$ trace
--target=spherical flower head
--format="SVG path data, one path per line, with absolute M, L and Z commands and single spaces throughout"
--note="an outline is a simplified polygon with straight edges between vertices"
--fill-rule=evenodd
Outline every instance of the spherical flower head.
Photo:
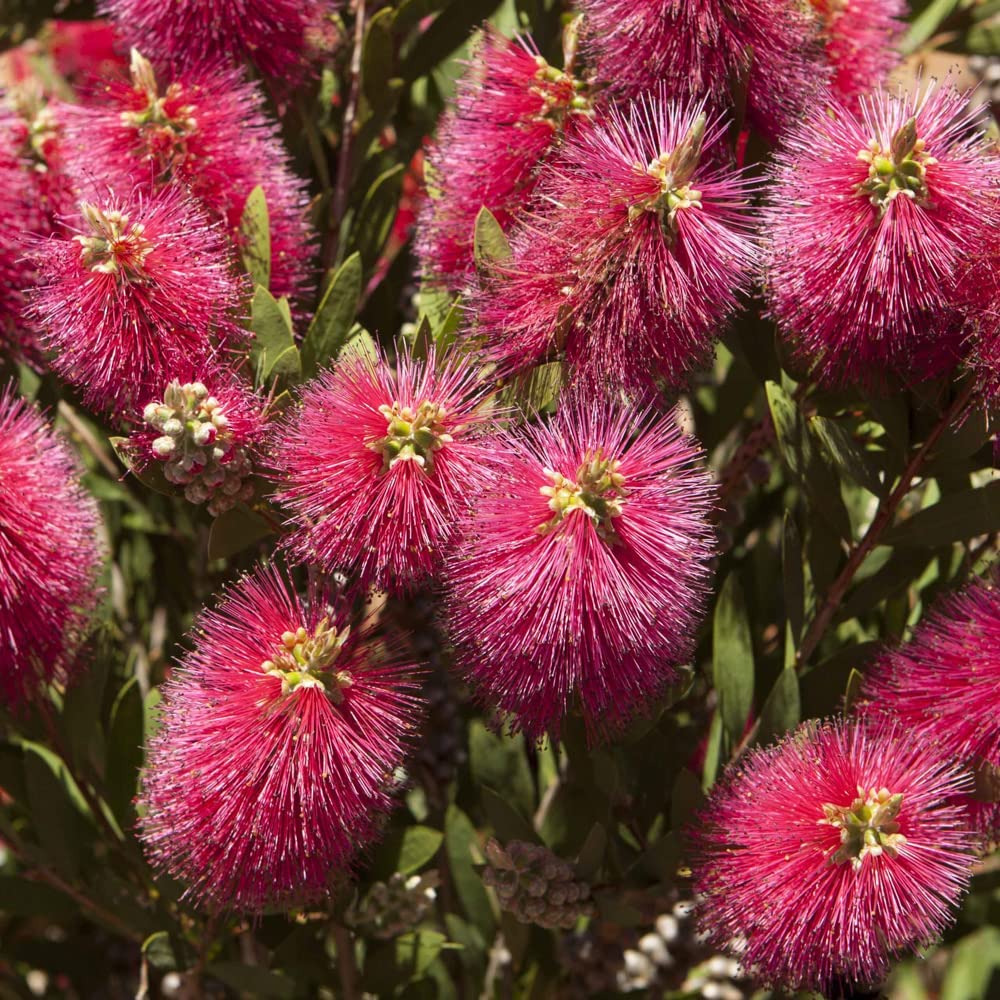
M 917 731 L 942 754 L 969 768 L 977 776 L 973 801 L 975 814 L 986 823 L 999 817 L 994 802 L 1000 800 L 1000 719 L 997 712 L 997 693 L 1000 689 L 1000 591 L 995 580 L 981 580 L 940 602 L 917 627 L 910 641 L 880 658 L 867 672 L 863 692 L 863 705 L 866 715 L 899 719 L 908 730 Z M 1000 835 L 1000 825 L 992 829 L 983 827 L 984 834 Z
M 249 62 L 263 75 L 288 87 L 294 87 L 309 73 L 310 37 L 336 5 L 326 0 L 174 0 L 165 4 L 150 0 L 102 0 L 100 11 L 112 19 L 122 37 L 131 45 L 141 48 L 158 64 L 181 69 L 195 68 L 223 58 L 233 64 Z
M 995 235 L 996 193 L 1000 177 L 1000 159 L 990 152 L 962 93 L 948 87 L 932 88 L 921 97 L 880 92 L 861 99 L 859 109 L 838 103 L 830 110 L 820 109 L 790 133 L 776 161 L 766 229 L 769 251 L 767 287 L 773 314 L 801 364 L 821 384 L 836 386 L 858 383 L 870 387 L 916 382 L 951 370 L 965 351 L 958 285 L 967 261 L 984 255 Z
M 290 511 L 294 527 L 288 543 L 298 558 L 351 573 L 361 587 L 373 585 L 391 592 L 404 591 L 435 573 L 454 535 L 455 524 L 486 482 L 491 455 L 480 434 L 489 412 L 486 389 L 469 361 L 452 359 L 438 366 L 433 352 L 424 363 L 401 352 L 394 370 L 384 357 L 349 355 L 305 389 L 300 407 L 286 420 L 273 451 L 281 489 L 277 497 Z
M 45 683 L 66 683 L 79 660 L 76 654 L 99 595 L 96 584 L 103 556 L 99 515 L 93 498 L 80 486 L 81 467 L 73 452 L 34 408 L 7 391 L 0 393 L 0 573 L 0 646 L 4 651 L 0 673 L 0 694 L 7 709 L 16 709 L 39 696 Z
M 298 299 L 308 290 L 311 251 L 305 183 L 294 175 L 276 124 L 267 117 L 261 87 L 245 79 L 239 70 L 209 63 L 161 80 L 143 54 L 133 50 L 129 78 L 110 80 L 87 106 L 65 108 L 67 169 L 78 178 L 126 190 L 137 184 L 157 189 L 170 182 L 185 186 L 223 226 L 237 245 L 241 241 L 240 224 L 248 196 L 260 185 L 268 207 L 271 247 L 270 291 L 278 298 Z
M 895 957 L 934 941 L 949 921 L 970 877 L 971 837 L 963 807 L 951 800 L 966 787 L 967 778 L 936 751 L 893 723 L 852 720 L 805 724 L 770 748 L 752 750 L 721 778 L 689 831 L 695 853 L 696 893 L 702 897 L 699 922 L 715 947 L 740 951 L 741 965 L 761 982 L 790 989 L 828 990 L 879 985 Z
M 459 85 L 453 107 L 439 125 L 438 138 L 427 154 L 426 168 L 432 195 L 425 204 L 418 222 L 416 245 L 424 274 L 457 290 L 462 288 L 474 270 L 474 231 L 477 214 L 485 205 L 506 231 L 530 202 L 541 163 L 558 145 L 562 136 L 591 114 L 582 83 L 567 72 L 550 66 L 527 37 L 511 40 L 488 27 Z
M 236 320 L 243 303 L 244 283 L 235 273 L 231 249 L 224 234 L 180 188 L 171 186 L 150 195 L 137 190 L 124 197 L 109 192 L 81 202 L 76 218 L 66 218 L 63 233 L 35 243 L 32 256 L 41 281 L 31 294 L 31 315 L 41 327 L 43 343 L 55 352 L 52 365 L 56 372 L 80 390 L 86 403 L 96 409 L 123 407 L 161 390 L 175 366 L 210 357 L 217 346 L 236 347 L 248 337 Z
M 641 391 L 660 381 L 679 388 L 710 358 L 714 343 L 756 273 L 756 253 L 749 206 L 752 185 L 732 166 L 724 149 L 724 123 L 707 117 L 700 103 L 674 104 L 661 92 L 578 129 L 544 171 L 539 184 L 539 207 L 512 238 L 512 256 L 494 264 L 470 299 L 472 312 L 494 361 L 520 370 L 562 351 L 578 376 L 588 383 L 609 382 Z
M 826 74 L 815 21 L 798 0 L 576 0 L 575 6 L 585 15 L 583 45 L 600 81 L 614 98 L 635 98 L 660 86 L 677 99 L 702 99 L 706 94 L 709 106 L 715 114 L 731 109 L 738 94 L 744 92 L 748 123 L 773 142 L 806 107 L 822 85 Z
M 601 737 L 619 727 L 665 690 L 690 654 L 703 603 L 714 539 L 707 518 L 715 493 L 695 444 L 682 436 L 673 416 L 657 417 L 648 411 L 621 410 L 597 397 L 587 401 L 572 395 L 553 420 L 501 434 L 493 443 L 500 472 L 463 520 L 463 534 L 446 566 L 447 618 L 461 669 L 477 687 L 482 700 L 508 716 L 512 728 L 537 738 L 557 730 L 572 699 L 577 700 L 593 737 Z
M 875 4 L 859 0 L 809 0 L 818 20 L 827 58 L 832 68 L 830 87 L 834 94 L 847 104 L 874 88 L 882 85 L 900 58 L 897 48 L 902 36 L 907 6 L 904 0 L 882 0 Z
M 321 591 L 301 600 L 289 579 L 274 567 L 260 568 L 229 590 L 216 609 L 203 612 L 196 629 L 195 647 L 166 686 L 162 726 L 149 745 L 141 806 L 141 837 L 154 868 L 186 883 L 186 897 L 211 909 L 253 911 L 319 902 L 334 878 L 347 872 L 356 851 L 371 842 L 392 802 L 388 786 L 394 771 L 402 765 L 417 718 L 416 686 L 392 649 L 374 640 L 370 626 L 351 621 L 347 607 L 330 605 Z
M 209 368 L 199 377 L 173 378 L 157 397 L 147 402 L 137 414 L 136 427 L 129 439 L 129 447 L 140 468 L 158 462 L 167 481 L 183 488 L 186 499 L 195 504 L 204 503 L 212 516 L 216 516 L 252 499 L 254 492 L 252 480 L 257 450 L 263 429 L 262 401 L 228 372 Z

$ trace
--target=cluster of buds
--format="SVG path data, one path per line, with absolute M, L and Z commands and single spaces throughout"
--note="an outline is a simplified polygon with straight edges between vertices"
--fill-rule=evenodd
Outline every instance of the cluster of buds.
M 330 624 L 329 617 L 324 617 L 315 627 L 311 635 L 302 625 L 294 632 L 286 630 L 281 637 L 281 645 L 271 658 L 264 661 L 261 666 L 266 673 L 281 679 L 283 693 L 314 687 L 324 688 L 335 705 L 344 701 L 343 691 L 353 685 L 353 679 L 348 671 L 334 669 L 350 633 L 348 625 L 339 630 Z
M 90 233 L 75 236 L 74 240 L 81 245 L 81 259 L 84 267 L 91 271 L 123 277 L 136 281 L 142 280 L 145 274 L 144 267 L 145 260 L 155 248 L 152 242 L 144 236 L 145 226 L 141 223 L 132 223 L 128 215 L 118 210 L 101 208 L 89 202 L 82 202 L 80 208 L 83 217 L 90 227 Z
M 454 439 L 445 429 L 446 407 L 430 401 L 421 402 L 417 407 L 403 406 L 397 401 L 390 406 L 384 404 L 378 408 L 387 421 L 387 435 L 370 446 L 382 454 L 385 472 L 401 461 L 414 461 L 428 473 L 433 472 L 434 454 Z
M 252 471 L 252 463 L 246 452 L 233 439 L 227 418 L 216 398 L 210 395 L 205 385 L 199 382 L 181 384 L 175 379 L 166 388 L 162 402 L 149 403 L 143 411 L 143 420 L 161 434 L 151 442 L 152 453 L 163 463 L 163 473 L 168 482 L 185 487 L 185 498 L 194 504 L 207 503 L 208 512 L 216 516 L 251 498 L 254 488 L 247 480 Z
M 855 871 L 860 870 L 867 856 L 877 857 L 884 852 L 891 858 L 895 858 L 900 847 L 905 844 L 907 838 L 899 832 L 899 824 L 896 820 L 902 806 L 903 795 L 893 794 L 885 788 L 866 790 L 858 785 L 858 797 L 847 807 L 827 803 L 823 805 L 825 818 L 818 821 L 819 824 L 833 826 L 840 830 L 841 846 L 831 857 L 831 862 L 838 864 L 850 862 Z
M 502 907 L 523 923 L 533 923 L 548 929 L 573 927 L 579 918 L 592 916 L 596 913 L 588 882 L 577 880 L 573 867 L 542 846 L 522 841 L 511 841 L 505 848 L 492 838 L 485 847 L 489 864 L 482 871 L 483 882 L 494 889 Z
M 868 148 L 858 152 L 858 159 L 869 164 L 869 179 L 861 185 L 860 189 L 883 214 L 894 199 L 902 194 L 921 203 L 927 201 L 926 167 L 938 161 L 925 152 L 925 142 L 917 136 L 916 117 L 910 117 L 894 134 L 887 151 L 877 139 L 872 140 Z
M 543 471 L 552 484 L 540 488 L 541 494 L 548 498 L 548 505 L 555 515 L 541 526 L 539 530 L 543 535 L 554 529 L 574 510 L 580 510 L 591 520 L 601 537 L 607 541 L 614 540 L 613 519 L 621 516 L 626 491 L 624 487 L 625 478 L 619 471 L 620 461 L 605 458 L 600 448 L 592 455 L 588 453 L 576 473 L 575 481 L 550 468 Z
M 348 921 L 356 928 L 377 938 L 390 939 L 414 929 L 433 912 L 440 877 L 435 869 L 420 874 L 405 876 L 397 872 L 386 881 L 376 882 L 369 891 L 363 902 L 348 913 Z

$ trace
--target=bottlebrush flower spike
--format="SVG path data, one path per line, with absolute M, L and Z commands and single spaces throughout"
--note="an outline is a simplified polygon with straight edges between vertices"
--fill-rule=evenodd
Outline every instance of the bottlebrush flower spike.
M 881 86 L 900 59 L 897 47 L 902 37 L 906 7 L 904 0 L 887 0 L 874 4 L 858 0 L 809 0 L 818 19 L 828 61 L 832 68 L 831 88 L 836 96 L 848 104 L 877 86 Z
M 778 744 L 751 751 L 721 778 L 689 831 L 695 852 L 696 894 L 701 896 L 699 923 L 714 945 L 731 950 L 740 942 L 740 963 L 755 979 L 785 988 L 829 991 L 879 985 L 895 956 L 934 941 L 949 921 L 971 875 L 971 838 L 963 808 L 952 800 L 969 786 L 967 777 L 936 750 L 914 738 L 914 732 L 883 721 L 869 726 L 855 720 L 804 724 Z
M 677 100 L 706 98 L 712 114 L 729 111 L 737 93 L 745 89 L 748 122 L 773 142 L 806 107 L 825 81 L 825 68 L 815 22 L 798 0 L 576 0 L 575 6 L 585 15 L 583 45 L 597 78 L 615 98 L 636 98 L 660 87 Z
M 295 527 L 289 542 L 298 559 L 354 573 L 358 584 L 397 592 L 427 578 L 437 569 L 454 533 L 455 523 L 485 484 L 492 450 L 481 441 L 481 430 L 488 413 L 487 393 L 470 361 L 453 359 L 437 369 L 434 354 L 422 363 L 401 352 L 394 372 L 384 357 L 374 359 L 350 354 L 304 390 L 301 407 L 287 419 L 274 449 L 281 489 L 277 498 L 290 510 Z
M 439 126 L 438 139 L 427 153 L 426 168 L 432 195 L 425 203 L 418 221 L 416 245 L 424 274 L 459 291 L 474 269 L 473 242 L 476 215 L 485 205 L 506 231 L 530 201 L 541 163 L 590 111 L 582 84 L 570 74 L 548 65 L 529 38 L 509 39 L 488 26 L 480 46 L 458 86 L 454 106 Z
M 172 379 L 155 398 L 146 403 L 127 444 L 140 468 L 159 462 L 166 480 L 184 488 L 184 495 L 191 503 L 206 503 L 209 513 L 216 516 L 253 497 L 252 475 L 263 426 L 263 402 L 233 375 L 223 370 L 207 368 L 199 379 L 192 372 L 189 377 Z
M 839 103 L 831 114 L 822 108 L 790 133 L 776 161 L 767 225 L 769 272 L 767 285 L 773 314 L 802 364 L 819 382 L 829 385 L 911 382 L 943 373 L 955 365 L 964 351 L 958 283 L 967 262 L 985 255 L 995 237 L 1000 160 L 989 151 L 964 94 L 947 87 L 931 89 L 920 98 L 879 92 L 861 99 L 859 111 Z
M 100 11 L 113 19 L 119 32 L 128 44 L 139 47 L 159 65 L 187 69 L 199 67 L 223 57 L 236 64 L 244 60 L 253 64 L 263 75 L 290 87 L 297 85 L 309 72 L 311 36 L 321 28 L 324 17 L 333 10 L 333 4 L 322 0 L 175 0 L 165 4 L 150 0 L 102 0 Z
M 553 421 L 502 435 L 493 442 L 499 474 L 464 519 L 462 538 L 446 564 L 447 616 L 462 670 L 476 685 L 482 699 L 510 717 L 512 727 L 536 738 L 557 730 L 571 700 L 577 696 L 591 733 L 602 737 L 627 721 L 678 677 L 676 669 L 690 655 L 707 583 L 714 536 L 706 518 L 716 496 L 709 477 L 699 466 L 697 445 L 683 437 L 672 416 L 655 417 L 651 411 L 617 410 L 608 402 L 570 397 Z
M 346 606 L 332 606 L 323 592 L 301 601 L 289 580 L 274 567 L 262 567 L 230 589 L 217 608 L 201 614 L 194 648 L 165 687 L 163 725 L 148 747 L 140 833 L 153 867 L 187 883 L 186 896 L 208 908 L 259 912 L 265 908 L 304 905 L 322 900 L 332 880 L 347 871 L 354 854 L 377 836 L 380 822 L 393 803 L 387 786 L 403 761 L 418 718 L 417 685 L 392 649 L 374 641 L 369 626 L 353 627 Z
M 232 255 L 224 234 L 180 188 L 170 186 L 148 196 L 137 190 L 123 198 L 110 193 L 81 203 L 77 219 L 65 219 L 65 234 L 36 242 L 32 256 L 41 281 L 31 294 L 31 314 L 41 327 L 43 343 L 56 352 L 51 365 L 63 378 L 79 388 L 87 404 L 97 409 L 128 405 L 161 390 L 176 366 L 209 359 L 217 343 L 227 347 L 239 344 L 248 335 L 235 321 L 243 302 L 244 284 L 234 273 Z
M 276 125 L 266 115 L 261 87 L 244 79 L 239 70 L 215 65 L 203 66 L 179 73 L 166 87 L 160 85 L 148 59 L 133 50 L 130 80 L 109 80 L 96 101 L 85 107 L 66 108 L 66 155 L 70 172 L 88 183 L 101 182 L 121 191 L 137 184 L 158 187 L 172 182 L 186 185 L 214 216 L 223 221 L 234 242 L 240 243 L 240 222 L 247 198 L 260 185 L 267 201 L 271 244 L 271 293 L 277 298 L 299 299 L 309 287 L 310 244 L 305 183 L 294 175 Z
M 989 824 L 1000 819 L 1000 809 L 993 803 L 1000 800 L 1000 720 L 996 708 L 1000 679 L 1000 590 L 995 581 L 979 581 L 942 601 L 917 627 L 910 642 L 888 652 L 867 671 L 863 691 L 865 714 L 899 719 L 908 730 L 919 733 L 943 755 L 969 767 L 978 776 L 974 809 L 986 835 L 1000 835 L 1000 824 L 991 830 Z
M 100 592 L 95 587 L 103 555 L 100 537 L 101 524 L 95 501 L 80 485 L 81 468 L 74 454 L 34 408 L 5 390 L 0 393 L 0 620 L 0 647 L 4 652 L 0 674 L 0 694 L 6 707 L 16 709 L 38 695 L 41 684 L 67 681 L 77 660 L 74 656 Z
M 662 92 L 577 131 L 545 171 L 539 186 L 538 207 L 511 238 L 512 257 L 495 263 L 470 298 L 471 311 L 494 361 L 518 369 L 540 362 L 560 350 L 586 382 L 624 383 L 629 389 L 644 389 L 659 379 L 682 387 L 693 369 L 706 362 L 725 321 L 754 277 L 756 256 L 749 205 L 752 184 L 727 163 L 721 147 L 725 129 L 720 119 L 707 119 L 701 104 L 671 104 Z

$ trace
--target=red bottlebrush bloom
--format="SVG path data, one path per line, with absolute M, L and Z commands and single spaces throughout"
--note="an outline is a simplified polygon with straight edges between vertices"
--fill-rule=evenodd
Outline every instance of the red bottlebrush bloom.
M 187 377 L 173 379 L 135 415 L 136 428 L 129 438 L 129 447 L 140 468 L 159 462 L 166 480 L 184 489 L 185 496 L 191 503 L 206 503 L 209 513 L 216 516 L 253 497 L 254 490 L 251 478 L 263 426 L 263 401 L 228 371 L 209 368 L 197 377 L 190 368 Z
M 372 585 L 394 593 L 405 589 L 434 573 L 452 539 L 456 522 L 486 481 L 491 450 L 481 442 L 479 431 L 487 414 L 486 392 L 470 362 L 455 360 L 436 370 L 433 353 L 425 364 L 400 354 L 395 372 L 383 358 L 349 356 L 305 389 L 301 406 L 287 421 L 274 450 L 283 486 L 278 498 L 291 512 L 296 528 L 289 541 L 298 559 L 354 573 L 360 586 Z
M 164 88 L 160 88 L 149 61 L 133 51 L 130 80 L 110 81 L 92 105 L 65 109 L 67 129 L 66 151 L 70 172 L 90 183 L 97 181 L 118 189 L 140 184 L 184 183 L 214 216 L 221 218 L 235 243 L 240 241 L 239 227 L 246 200 L 258 185 L 264 192 L 268 208 L 271 243 L 271 293 L 296 300 L 308 289 L 311 251 L 305 182 L 294 176 L 276 125 L 266 116 L 261 88 L 243 78 L 239 70 L 215 66 L 184 71 Z
M 149 55 L 157 64 L 184 69 L 195 68 L 218 60 L 221 56 L 236 64 L 246 59 L 264 76 L 291 87 L 297 85 L 309 72 L 312 34 L 321 29 L 325 15 L 332 11 L 334 5 L 326 0 L 174 0 L 166 4 L 154 0 L 102 0 L 100 11 L 113 19 L 123 38 Z
M 994 240 L 1000 160 L 988 150 L 963 93 L 942 87 L 917 98 L 880 92 L 860 100 L 860 110 L 839 104 L 832 115 L 822 109 L 790 133 L 776 163 L 767 231 L 770 244 L 768 289 L 774 316 L 812 377 L 828 385 L 910 382 L 937 375 L 951 369 L 964 352 L 958 284 L 967 261 L 982 256 Z
M 967 787 L 965 776 L 936 752 L 893 724 L 866 725 L 856 720 L 805 724 L 776 745 L 751 751 L 718 782 L 690 832 L 695 850 L 696 891 L 702 898 L 699 923 L 717 947 L 738 949 L 744 969 L 766 984 L 823 991 L 880 984 L 895 956 L 933 941 L 946 925 L 967 884 L 973 859 L 965 811 L 952 800 Z
M 868 671 L 863 689 L 865 714 L 898 718 L 910 731 L 918 732 L 941 753 L 969 766 L 979 777 L 980 791 L 1000 800 L 1000 717 L 997 712 L 997 694 L 1000 689 L 1000 589 L 995 582 L 979 581 L 942 601 L 915 631 L 909 643 L 887 653 Z M 998 810 L 987 805 L 978 805 L 975 810 L 980 819 L 996 821 Z M 986 828 L 983 833 L 1000 833 L 1000 824 L 992 831 Z
M 78 482 L 82 470 L 73 452 L 34 408 L 7 392 L 0 392 L 0 646 L 3 650 L 0 690 L 5 706 L 16 708 L 36 696 L 44 682 L 66 682 L 77 660 L 74 656 L 98 596 L 95 586 L 101 562 L 100 521 L 95 502 Z
M 31 294 L 31 314 L 41 327 L 43 343 L 56 352 L 52 365 L 60 375 L 80 389 L 88 406 L 103 408 L 139 400 L 161 390 L 177 365 L 208 358 L 217 342 L 226 346 L 247 336 L 234 319 L 240 308 L 244 285 L 234 272 L 232 255 L 224 234 L 180 188 L 170 187 L 148 196 L 137 191 L 122 199 L 110 193 L 94 201 L 83 201 L 76 221 L 66 220 L 66 229 L 75 235 L 54 236 L 37 244 L 32 256 L 41 280 Z
M 460 290 L 474 270 L 473 242 L 475 221 L 481 207 L 488 207 L 506 231 L 530 201 L 541 163 L 557 147 L 564 133 L 590 112 L 581 84 L 569 74 L 548 65 L 528 38 L 510 40 L 488 27 L 482 42 L 457 90 L 454 107 L 439 125 L 438 139 L 427 153 L 427 176 L 432 195 L 425 203 L 419 219 L 416 242 L 423 272 L 428 276 Z
M 418 719 L 418 687 L 392 649 L 374 641 L 370 626 L 351 627 L 346 607 L 329 605 L 325 593 L 302 601 L 281 571 L 265 566 L 232 587 L 217 608 L 203 613 L 196 628 L 196 646 L 166 686 L 163 725 L 148 748 L 140 832 L 153 866 L 186 883 L 188 897 L 211 908 L 250 911 L 312 903 L 324 897 L 332 879 L 347 869 L 354 854 L 376 837 L 382 817 L 392 806 L 390 785 L 394 771 L 401 766 Z
M 572 697 L 578 697 L 590 731 L 600 737 L 627 721 L 677 678 L 676 667 L 690 655 L 713 554 L 713 534 L 706 518 L 715 497 L 710 477 L 698 465 L 699 449 L 681 434 L 672 417 L 617 410 L 608 403 L 571 397 L 552 421 L 500 436 L 495 442 L 498 477 L 464 520 L 462 537 L 446 567 L 447 610 L 451 634 L 459 651 L 459 664 L 478 687 L 481 698 L 510 716 L 513 727 L 537 738 L 558 727 Z
M 874 88 L 883 84 L 901 57 L 896 48 L 902 36 L 906 6 L 905 0 L 881 0 L 877 5 L 861 0 L 809 0 L 819 20 L 828 60 L 832 67 L 831 90 L 844 102 L 849 103 Z
M 710 109 L 716 114 L 732 108 L 735 94 L 745 89 L 748 121 L 759 131 L 773 141 L 807 106 L 825 80 L 825 69 L 814 20 L 797 0 L 576 0 L 576 6 L 585 16 L 583 42 L 598 77 L 614 97 L 636 98 L 661 86 L 676 99 L 707 97 Z
M 623 382 L 630 388 L 643 388 L 659 378 L 676 387 L 708 359 L 721 327 L 754 277 L 756 256 L 749 209 L 750 184 L 719 154 L 724 130 L 720 120 L 707 121 L 700 104 L 674 105 L 661 96 L 636 102 L 625 111 L 612 110 L 604 121 L 583 128 L 567 140 L 562 154 L 551 162 L 539 187 L 539 207 L 512 238 L 512 257 L 495 264 L 471 299 L 472 311 L 494 360 L 518 368 L 535 364 L 562 346 L 568 361 L 590 382 Z

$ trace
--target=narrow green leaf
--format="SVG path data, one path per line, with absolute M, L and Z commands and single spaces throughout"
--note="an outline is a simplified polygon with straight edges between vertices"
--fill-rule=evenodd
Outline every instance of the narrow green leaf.
M 785 462 L 795 474 L 801 475 L 805 468 L 802 455 L 802 441 L 800 421 L 796 405 L 780 385 L 769 380 L 765 385 L 766 394 L 780 449 Z
M 142 697 L 137 678 L 133 677 L 127 681 L 116 697 L 112 710 L 108 741 L 108 754 L 105 772 L 106 799 L 115 817 L 123 827 L 130 826 L 134 819 L 133 801 L 137 788 L 139 770 L 143 760 L 144 726 L 144 711 Z
M 805 584 L 803 568 L 803 556 L 800 536 L 792 512 L 785 511 L 782 541 L 782 566 L 784 590 L 783 594 L 784 598 L 786 618 L 796 643 L 801 639 L 805 612 Z
M 385 8 L 376 13 L 369 21 L 363 41 L 361 68 L 361 78 L 365 96 L 372 107 L 378 108 L 386 98 L 388 93 L 384 83 L 393 76 L 393 65 L 394 61 L 392 32 L 393 12 L 391 8 Z
M 474 862 L 471 852 L 476 842 L 476 831 L 469 819 L 456 805 L 450 805 L 446 813 L 445 820 L 445 848 L 454 887 L 466 917 L 479 929 L 485 940 L 493 940 L 496 930 L 496 923 L 489 897 L 480 877 L 474 867 Z
M 757 740 L 759 744 L 767 746 L 773 740 L 794 728 L 799 722 L 801 709 L 798 677 L 795 669 L 787 668 L 782 670 L 768 695 L 761 712 Z
M 578 854 L 575 864 L 576 872 L 580 878 L 590 881 L 594 880 L 602 868 L 608 844 L 607 834 L 603 826 L 594 822 L 583 845 Z
M 404 59 L 400 74 L 404 79 L 411 82 L 426 75 L 436 66 L 447 58 L 466 41 L 471 30 L 491 15 L 500 5 L 501 0 L 453 0 L 428 28 L 420 33 Z
M 416 825 L 403 828 L 395 828 L 391 830 L 377 848 L 370 872 L 372 878 L 386 880 L 395 872 L 405 875 L 412 874 L 426 865 L 438 851 L 444 839 L 443 833 L 427 826 Z
M 884 491 L 876 454 L 865 451 L 838 422 L 814 415 L 810 421 L 810 427 L 836 467 L 845 474 L 874 495 L 881 495 Z
M 856 669 L 851 669 L 846 686 L 844 698 L 843 714 L 846 716 L 850 715 L 860 695 L 863 679 L 863 675 Z
M 272 258 L 269 215 L 265 194 L 261 186 L 256 186 L 248 197 L 241 216 L 240 229 L 241 256 L 246 270 L 256 285 L 268 290 L 270 285 L 271 263 Z
M 961 0 L 931 0 L 927 7 L 915 18 L 903 40 L 901 48 L 904 54 L 911 54 L 918 49 L 936 33 L 943 23 L 958 7 Z
M 713 786 L 720 765 L 723 730 L 722 718 L 720 712 L 716 711 L 713 716 L 710 724 L 702 773 L 702 787 L 706 792 Z
M 287 302 L 284 308 L 263 286 L 257 286 L 252 303 L 252 329 L 256 337 L 250 354 L 258 375 L 258 384 L 262 385 L 268 382 L 277 363 L 281 358 L 285 369 L 289 365 L 287 352 L 290 348 L 295 350 L 293 333 L 287 310 Z
M 128 438 L 123 437 L 109 437 L 109 443 L 120 461 L 143 485 L 157 493 L 167 496 L 178 496 L 178 489 L 167 481 L 158 462 L 150 462 L 140 468 L 133 464 L 133 459 L 127 447 Z
M 375 180 L 361 204 L 353 230 L 351 242 L 367 268 L 372 268 L 378 259 L 396 217 L 405 169 L 404 165 L 397 164 L 384 172 Z
M 950 544 L 977 536 L 1000 531 L 1000 481 L 994 481 L 980 487 L 946 495 L 931 507 L 919 511 L 897 525 L 883 536 L 883 543 L 894 546 L 916 546 L 931 548 Z
M 227 559 L 273 533 L 273 529 L 264 518 L 254 512 L 236 507 L 216 518 L 211 526 L 208 543 L 208 559 Z
M 685 767 L 680 770 L 675 779 L 671 795 L 670 813 L 671 829 L 676 832 L 681 831 L 704 801 L 705 796 L 700 781 L 696 775 Z
M 482 721 L 476 719 L 469 726 L 469 765 L 473 779 L 477 786 L 486 786 L 500 790 L 523 816 L 532 816 L 535 806 L 534 785 L 528 765 L 524 737 L 520 734 L 510 737 L 497 735 L 486 728 Z
M 434 340 L 439 357 L 447 352 L 455 342 L 464 314 L 461 298 L 456 296 L 439 327 L 434 332 Z
M 497 838 L 505 843 L 511 840 L 520 840 L 528 842 L 539 842 L 539 838 L 529 820 L 503 795 L 489 787 L 483 786 L 479 791 L 484 810 Z
M 362 289 L 362 263 L 360 253 L 354 252 L 346 259 L 334 276 L 319 306 L 302 345 L 302 362 L 304 375 L 308 378 L 335 359 L 349 339 Z
M 716 607 L 713 626 L 713 683 L 719 697 L 719 710 L 725 732 L 734 746 L 741 739 L 753 704 L 754 682 L 754 662 L 751 632 L 747 616 L 742 588 L 735 574 L 731 574 L 724 583 Z
M 476 266 L 482 269 L 488 268 L 494 261 L 502 261 L 508 259 L 512 253 L 510 245 L 499 223 L 489 209 L 483 205 L 477 214 L 474 231 L 474 255 Z
M 990 988 L 995 987 L 1000 976 L 997 971 L 1000 967 L 1000 928 L 989 926 L 983 927 L 964 938 L 956 944 L 946 970 L 940 993 L 940 1000 L 989 1000 L 996 997 L 996 992 Z

